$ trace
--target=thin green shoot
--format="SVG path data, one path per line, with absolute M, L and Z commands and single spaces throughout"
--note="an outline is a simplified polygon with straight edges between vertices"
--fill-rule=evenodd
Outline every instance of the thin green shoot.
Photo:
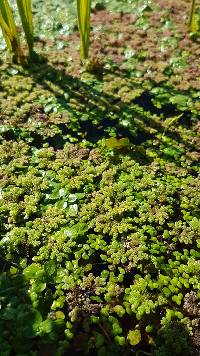
M 30 0 L 17 0 L 17 4 L 19 12 L 21 18 L 22 24 L 29 50 L 29 55 L 31 56 L 33 53 L 34 40 L 33 33 L 33 27 L 32 8 L 32 1 Z
M 20 44 L 19 36 L 17 30 L 12 10 L 8 2 L 8 0 L 0 0 L 0 26 L 9 51 L 14 54 L 14 60 L 18 63 L 22 63 L 23 59 L 23 56 Z
M 167 118 L 164 123 L 165 129 L 164 127 L 164 131 L 162 137 L 164 137 L 166 132 L 169 128 L 169 127 L 178 121 L 183 115 L 183 113 L 180 114 L 172 118 Z
M 192 4 L 190 14 L 188 28 L 189 26 L 189 31 L 193 33 L 196 33 L 198 30 L 198 20 L 195 14 L 195 0 L 192 0 Z
M 80 35 L 81 42 L 80 49 L 80 53 L 82 61 L 85 62 L 88 58 L 89 49 L 90 31 L 90 25 L 91 5 L 91 0 L 77 0 L 77 8 L 78 20 Z

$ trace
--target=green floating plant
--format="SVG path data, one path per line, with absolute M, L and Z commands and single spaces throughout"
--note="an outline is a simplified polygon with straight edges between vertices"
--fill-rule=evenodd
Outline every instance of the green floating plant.
M 110 149 L 115 149 L 119 150 L 121 149 L 130 147 L 131 143 L 130 145 L 130 140 L 126 137 L 119 139 L 118 139 L 114 137 L 110 137 L 110 138 L 105 140 L 105 146 Z
M 19 12 L 21 18 L 22 24 L 26 38 L 29 50 L 29 55 L 31 56 L 33 52 L 34 41 L 33 34 L 33 28 L 32 9 L 32 1 L 30 0 L 17 0 L 17 4 Z
M 12 10 L 7 0 L 1 0 L 0 3 L 0 26 L 9 51 L 14 54 L 14 60 L 18 63 L 22 63 L 22 61 L 23 57 L 18 34 Z
M 140 330 L 136 329 L 134 330 L 129 330 L 129 332 L 127 338 L 131 346 L 135 346 L 139 344 L 141 340 L 141 334 Z
M 79 28 L 80 32 L 81 44 L 80 51 L 81 59 L 84 61 L 88 59 L 89 46 L 90 32 L 90 24 L 91 4 L 91 0 L 77 0 L 77 11 Z

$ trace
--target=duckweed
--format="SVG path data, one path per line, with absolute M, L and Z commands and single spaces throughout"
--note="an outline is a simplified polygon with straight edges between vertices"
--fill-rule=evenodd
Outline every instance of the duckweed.
M 75 53 L 76 49 L 66 46 L 66 38 L 61 40 L 65 47 L 54 49 L 64 31 L 60 12 L 56 13 L 55 41 L 39 40 L 37 44 L 38 62 L 27 68 L 11 65 L 8 60 L 0 64 L 1 83 L 0 88 L 0 255 L 0 355 L 112 355 L 116 354 L 131 355 L 153 354 L 157 356 L 198 354 L 199 346 L 200 251 L 199 196 L 199 92 L 197 80 L 191 80 L 191 71 L 197 74 L 196 57 L 188 55 L 180 19 L 186 7 L 185 2 L 173 2 L 172 10 L 164 5 L 159 16 L 156 11 L 163 2 L 133 1 L 133 10 L 138 9 L 141 18 L 133 18 L 126 1 L 122 2 L 124 14 L 108 13 L 104 8 L 119 9 L 119 1 L 94 3 L 92 19 L 93 35 L 100 36 L 102 31 L 98 27 L 102 18 L 108 53 L 104 63 L 101 57 L 90 64 L 89 72 L 81 72 Z M 162 23 L 163 38 L 157 49 L 154 26 Z M 40 3 L 55 12 L 58 2 L 44 1 Z M 38 22 L 37 26 L 47 34 L 50 24 Z M 125 34 L 131 37 L 135 32 L 134 43 L 123 40 Z M 70 32 L 75 44 L 77 33 L 72 33 L 73 25 Z M 172 29 L 176 34 L 173 41 L 169 40 Z M 123 24 L 121 36 L 118 32 L 119 22 Z M 147 31 L 149 47 L 144 39 Z M 192 49 L 197 45 L 189 39 Z M 59 7 L 63 13 L 64 2 Z

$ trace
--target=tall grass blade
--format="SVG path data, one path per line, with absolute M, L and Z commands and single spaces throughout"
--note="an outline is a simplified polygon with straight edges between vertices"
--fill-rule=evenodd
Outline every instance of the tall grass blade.
M 189 27 L 189 31 L 195 33 L 198 31 L 198 26 L 199 28 L 198 22 L 198 18 L 195 14 L 195 0 L 192 0 L 192 3 L 190 15 L 188 27 Z
M 77 8 L 78 20 L 80 35 L 81 41 L 81 45 L 80 50 L 81 58 L 84 62 L 88 57 L 89 48 L 90 30 L 90 24 L 91 4 L 91 0 L 77 0 Z
M 8 0 L 0 0 L 0 26 L 2 30 L 7 46 L 10 52 L 14 53 L 16 62 L 19 63 L 21 62 L 23 57 L 20 45 L 20 42 L 16 26 L 13 15 L 12 10 L 8 2 Z
M 30 0 L 17 0 L 17 4 L 19 12 L 21 18 L 22 24 L 26 38 L 27 43 L 28 45 L 30 57 L 32 55 L 33 51 L 34 42 L 33 33 L 33 27 L 32 8 L 32 1 Z

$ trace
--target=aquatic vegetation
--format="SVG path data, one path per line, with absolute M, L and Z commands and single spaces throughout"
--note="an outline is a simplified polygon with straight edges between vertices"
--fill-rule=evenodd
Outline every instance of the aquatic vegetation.
M 34 49 L 38 52 L 37 63 L 22 67 L 6 60 L 0 62 L 0 303 L 0 351 L 1 356 L 24 355 L 36 356 L 43 355 L 55 356 L 72 355 L 157 355 L 192 356 L 199 353 L 200 251 L 199 147 L 200 143 L 199 108 L 199 57 L 198 45 L 187 32 L 187 26 L 181 23 L 188 5 L 184 0 L 172 1 L 167 0 L 149 1 L 131 1 L 132 7 L 137 14 L 108 12 L 105 8 L 130 11 L 130 1 L 103 2 L 103 6 L 93 4 L 93 14 L 91 18 L 91 58 L 88 71 L 82 70 L 77 49 L 80 41 L 77 26 L 72 34 L 66 26 L 65 2 L 48 0 L 33 0 L 34 30 L 37 37 Z M 38 3 L 52 19 L 56 9 L 64 15 L 51 22 L 54 32 L 46 38 L 38 18 Z M 75 2 L 69 1 L 74 10 L 76 16 Z M 46 34 L 51 25 L 47 20 Z
M 169 345 L 165 330 L 169 323 L 192 326 L 183 309 L 187 294 L 194 290 L 198 304 L 199 292 L 199 219 L 198 178 L 194 178 L 192 172 L 196 165 L 195 161 L 185 161 L 185 154 L 175 142 L 164 137 L 160 144 L 160 149 L 151 150 L 152 145 L 148 143 L 146 153 L 155 160 L 150 164 L 139 165 L 132 157 L 131 151 L 125 152 L 118 147 L 104 146 L 92 150 L 79 146 L 67 144 L 61 151 L 44 144 L 41 149 L 35 149 L 23 141 L 8 141 L 4 140 L 1 145 L 1 164 L 3 175 L 1 179 L 1 250 L 4 260 L 11 264 L 4 278 L 11 284 L 20 272 L 23 278 L 22 291 L 28 290 L 27 298 L 33 327 L 32 334 L 23 346 L 25 352 L 33 341 L 36 334 L 42 344 L 44 335 L 50 344 L 54 342 L 54 347 L 62 347 L 56 340 L 62 340 L 64 350 L 74 348 L 79 334 L 83 333 L 82 349 L 86 352 L 89 342 L 89 352 L 107 350 L 111 352 L 123 350 L 129 356 L 129 347 L 136 348 L 140 345 L 146 345 L 147 349 L 155 348 L 157 331 L 162 327 L 166 345 Z M 0 315 L 2 323 L 9 313 L 10 326 L 15 322 L 16 310 L 6 306 L 5 300 Z M 11 345 L 12 351 L 21 350 L 21 345 L 13 345 L 8 337 L 13 337 L 16 329 L 13 328 L 12 334 L 3 336 L 1 342 Z M 185 343 L 178 343 L 181 348 L 190 354 L 189 344 Z M 127 331 L 126 324 L 131 321 L 131 327 Z M 171 153 L 176 161 L 171 162 Z M 151 344 L 146 343 L 146 339 L 151 340 Z M 183 166 L 178 166 L 181 160 Z

